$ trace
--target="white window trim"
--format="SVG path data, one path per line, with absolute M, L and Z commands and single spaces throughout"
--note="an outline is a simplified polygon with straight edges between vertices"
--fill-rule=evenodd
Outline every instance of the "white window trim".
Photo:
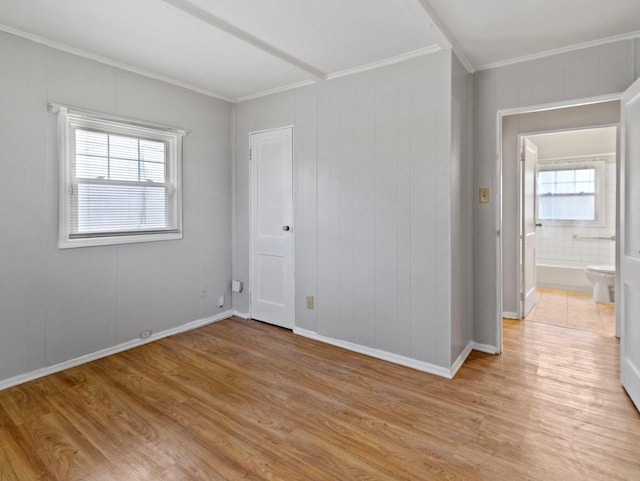
M 606 158 L 585 158 L 573 161 L 569 160 L 538 161 L 537 165 L 536 180 L 537 178 L 537 172 L 546 171 L 589 169 L 595 169 L 596 174 L 595 177 L 595 220 L 557 220 L 537 219 L 538 205 L 538 199 L 536 199 L 536 221 L 549 226 L 564 226 L 585 225 L 593 227 L 602 227 L 606 225 L 606 207 L 605 203 L 606 195 L 605 191 L 606 187 L 605 176 Z
M 58 115 L 59 192 L 58 225 L 58 248 L 62 249 L 82 247 L 124 244 L 183 239 L 182 213 L 182 139 L 188 132 L 184 130 L 171 127 L 164 125 L 134 120 L 118 116 L 70 107 L 50 102 L 48 106 L 49 111 Z M 84 117 L 87 123 L 96 122 L 112 123 L 115 133 L 119 125 L 126 128 L 129 134 L 137 132 L 141 134 L 147 134 L 151 131 L 172 136 L 172 154 L 175 158 L 175 205 L 176 229 L 166 232 L 160 232 L 90 236 L 79 238 L 72 238 L 69 229 L 68 177 L 69 131 L 69 115 Z

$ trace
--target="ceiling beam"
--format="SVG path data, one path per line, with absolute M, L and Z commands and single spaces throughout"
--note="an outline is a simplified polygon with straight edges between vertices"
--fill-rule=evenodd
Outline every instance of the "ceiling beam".
M 161 0 L 166 3 L 212 26 L 229 34 L 243 42 L 247 43 L 260 50 L 283 61 L 288 64 L 309 74 L 316 80 L 325 80 L 327 76 L 325 73 L 315 67 L 304 62 L 250 34 L 240 29 L 220 18 L 194 5 L 186 0 Z

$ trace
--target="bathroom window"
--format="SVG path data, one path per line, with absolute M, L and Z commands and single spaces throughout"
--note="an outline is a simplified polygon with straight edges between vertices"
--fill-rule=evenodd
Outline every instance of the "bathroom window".
M 60 139 L 59 247 L 63 248 L 176 239 L 182 238 L 180 173 L 182 132 L 175 129 L 144 125 L 131 121 L 58 107 Z
M 602 167 L 598 164 L 575 166 L 568 166 L 546 165 L 540 164 L 538 168 L 538 178 L 537 193 L 538 201 L 537 218 L 542 221 L 581 222 L 595 222 L 599 221 L 598 215 L 602 210 L 600 205 L 602 196 L 601 183 Z

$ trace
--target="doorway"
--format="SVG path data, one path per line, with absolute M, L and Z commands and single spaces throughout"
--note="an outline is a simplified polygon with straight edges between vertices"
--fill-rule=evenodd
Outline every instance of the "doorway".
M 613 336 L 616 330 L 614 316 L 616 239 L 618 127 L 614 125 L 520 135 L 522 157 L 521 180 L 521 226 L 521 272 L 524 297 L 520 312 L 526 320 Z
M 524 258 L 521 239 L 524 231 L 522 211 L 525 204 L 522 199 L 523 189 L 523 165 L 522 146 L 525 138 L 540 134 L 548 134 L 605 127 L 616 127 L 620 121 L 620 101 L 608 99 L 600 102 L 573 106 L 558 106 L 554 108 L 516 112 L 502 115 L 500 119 L 500 144 L 502 155 L 501 169 L 502 185 L 499 210 L 502 219 L 499 249 L 501 253 L 500 302 L 503 318 L 523 319 L 526 315 L 523 303 L 525 288 L 522 275 Z M 535 211 L 538 207 L 532 191 L 529 213 L 530 230 L 537 232 L 542 228 L 534 226 L 540 222 Z M 543 152 L 544 160 L 555 161 L 549 156 L 560 157 L 573 157 L 579 155 L 568 151 L 551 154 Z M 582 287 L 585 293 L 588 289 L 588 282 L 584 275 L 584 268 L 580 273 L 579 268 L 573 272 L 578 274 L 584 283 Z M 537 159 L 528 177 L 537 183 Z M 540 275 L 543 282 L 545 273 L 535 268 L 534 273 L 536 277 Z M 573 242 L 572 235 L 577 232 L 570 232 L 569 240 Z M 529 282 L 537 285 L 537 280 Z M 536 253 L 540 247 L 535 246 Z M 543 251 L 549 246 L 545 245 Z M 615 245 L 615 241 L 609 243 Z
M 293 126 L 265 131 L 250 134 L 250 224 L 251 228 L 250 265 L 250 312 L 251 318 L 290 329 L 294 327 L 294 262 L 293 237 L 294 233 L 293 216 Z
M 638 189 L 633 188 L 640 180 L 640 80 L 636 80 L 624 93 L 582 101 L 581 105 L 574 102 L 572 106 L 560 104 L 541 106 L 537 108 L 504 110 L 498 112 L 497 139 L 498 145 L 497 168 L 500 181 L 497 198 L 496 209 L 499 226 L 496 244 L 497 260 L 497 308 L 505 315 L 506 292 L 510 285 L 508 276 L 518 279 L 517 255 L 512 258 L 505 256 L 506 250 L 511 249 L 518 253 L 520 245 L 516 227 L 521 206 L 519 196 L 509 197 L 510 184 L 518 185 L 518 177 L 514 173 L 520 163 L 517 159 L 509 161 L 510 156 L 518 156 L 518 134 L 529 132 L 539 132 L 586 127 L 620 125 L 620 133 L 617 140 L 618 151 L 616 157 L 617 197 L 615 246 L 616 252 L 615 297 L 619 307 L 616 313 L 616 322 L 620 349 L 621 383 L 636 407 L 640 409 L 640 351 L 637 341 L 640 337 L 640 237 L 635 227 L 640 216 L 640 196 Z M 497 351 L 502 353 L 503 315 L 497 315 Z M 511 205 L 515 221 L 504 216 Z M 509 227 L 514 231 L 507 236 Z

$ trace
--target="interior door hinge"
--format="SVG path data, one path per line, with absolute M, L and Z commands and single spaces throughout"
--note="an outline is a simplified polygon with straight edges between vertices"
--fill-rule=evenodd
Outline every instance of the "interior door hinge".
M 249 154 L 250 154 L 249 157 L 250 155 L 250 160 L 252 160 L 252 149 L 250 149 Z
M 521 161 L 524 162 L 525 162 L 525 158 L 526 156 L 524 151 L 522 152 L 521 153 Z
M 524 293 L 525 292 L 520 292 L 520 297 L 521 301 L 524 301 L 525 298 Z

